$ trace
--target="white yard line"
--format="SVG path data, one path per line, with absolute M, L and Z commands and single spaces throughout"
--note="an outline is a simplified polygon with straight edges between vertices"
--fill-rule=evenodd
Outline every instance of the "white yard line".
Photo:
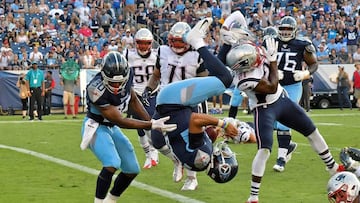
M 95 169 L 91 168 L 81 165 L 68 161 L 51 156 L 41 153 L 21 148 L 4 145 L 0 144 L 0 148 L 14 151 L 26 154 L 33 156 L 52 162 L 74 169 L 94 175 L 98 175 L 100 171 Z M 148 191 L 148 192 L 168 198 L 174 200 L 178 202 L 187 203 L 205 203 L 203 202 L 198 200 L 192 199 L 188 197 L 157 188 L 153 186 L 142 183 L 134 180 L 130 185 L 139 189 Z M 114 179 L 116 178 L 115 176 Z

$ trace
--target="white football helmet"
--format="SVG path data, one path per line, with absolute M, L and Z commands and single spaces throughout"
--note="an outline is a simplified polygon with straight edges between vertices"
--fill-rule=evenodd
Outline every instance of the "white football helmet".
M 343 172 L 339 172 L 332 176 L 328 182 L 327 188 L 329 201 L 335 203 L 353 203 L 353 199 L 354 200 L 359 196 L 360 188 L 360 182 L 356 176 L 353 173 L 345 171 Z
M 153 40 L 153 35 L 150 30 L 149 30 L 146 28 L 142 28 L 138 30 L 135 35 L 135 45 L 138 53 L 142 56 L 144 56 L 150 53 L 151 51 Z
M 171 28 L 168 35 L 168 42 L 170 47 L 175 53 L 179 54 L 183 54 L 190 49 L 190 45 L 183 41 L 183 35 L 191 30 L 191 28 L 187 23 L 183 22 L 176 22 Z
M 280 20 L 280 24 L 278 27 L 278 31 L 279 39 L 282 41 L 287 42 L 296 37 L 297 29 L 297 23 L 295 19 L 293 17 L 289 16 L 285 16 Z
M 231 137 L 231 140 L 236 144 L 243 142 L 247 142 L 250 138 L 251 134 L 255 134 L 254 130 L 248 123 L 229 117 L 228 118 L 224 118 L 224 122 L 228 122 L 235 126 L 238 130 L 238 135 L 234 137 Z M 226 134 L 225 135 L 226 137 Z
M 262 65 L 266 57 L 261 48 L 256 46 L 257 45 L 252 44 L 244 43 L 246 44 L 241 44 L 232 48 L 228 53 L 226 57 L 226 64 L 234 71 L 238 73 L 241 73 L 250 71 Z

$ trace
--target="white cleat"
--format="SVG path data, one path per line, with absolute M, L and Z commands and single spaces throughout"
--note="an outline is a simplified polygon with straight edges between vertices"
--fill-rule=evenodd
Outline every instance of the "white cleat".
M 183 167 L 181 163 L 179 162 L 178 162 L 174 164 L 173 179 L 174 182 L 180 182 L 183 176 Z
M 158 165 L 159 161 L 158 151 L 154 149 L 154 151 L 153 149 L 150 153 L 151 161 L 151 165 L 154 166 Z
M 197 23 L 189 32 L 184 34 L 183 38 L 184 42 L 185 42 L 191 45 L 196 49 L 198 49 L 204 46 L 206 46 L 206 44 L 203 39 L 205 38 L 207 33 L 209 29 L 209 27 L 212 23 L 213 22 L 212 18 L 205 18 Z
M 196 189 L 198 185 L 197 179 L 194 177 L 187 177 L 183 186 L 181 189 L 183 191 L 192 191 Z
M 143 167 L 145 169 L 150 169 L 152 166 L 152 160 L 150 156 L 146 155 L 146 159 L 144 164 Z

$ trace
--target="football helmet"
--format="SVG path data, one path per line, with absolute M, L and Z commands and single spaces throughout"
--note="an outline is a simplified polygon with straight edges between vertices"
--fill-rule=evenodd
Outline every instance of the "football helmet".
M 336 174 L 332 176 L 328 182 L 327 188 L 328 194 L 328 198 L 330 202 L 339 203 L 352 203 L 355 198 L 359 195 L 360 189 L 360 182 L 356 176 L 352 173 L 350 172 L 345 171 L 337 173 Z
M 224 118 L 224 121 L 230 123 L 238 129 L 238 135 L 234 137 L 227 136 L 225 133 L 224 135 L 230 138 L 236 144 L 240 143 L 241 142 L 247 142 L 250 138 L 251 134 L 255 134 L 254 129 L 247 123 L 231 117 L 226 117 L 228 118 Z
M 121 88 L 125 86 L 129 78 L 130 71 L 129 68 L 126 58 L 120 53 L 116 51 L 111 51 L 105 55 L 103 60 L 102 63 L 102 68 L 101 73 L 103 80 L 104 86 L 112 93 L 116 95 Z
M 295 19 L 293 17 L 289 16 L 284 16 L 280 21 L 280 23 L 278 27 L 278 35 L 280 40 L 286 42 L 287 42 L 296 37 L 297 27 L 297 23 Z
M 226 143 L 222 141 L 215 144 L 213 148 L 213 152 L 211 157 L 211 161 L 206 171 L 208 176 L 218 183 L 225 183 L 233 179 L 236 175 L 238 171 L 238 164 L 235 155 Z
M 174 52 L 178 54 L 182 54 L 189 50 L 190 46 L 190 45 L 184 42 L 183 39 L 183 35 L 191 30 L 191 28 L 187 23 L 183 22 L 176 22 L 171 28 L 168 35 L 168 42 L 170 47 Z
M 151 51 L 153 40 L 153 35 L 150 30 L 149 30 L 146 28 L 142 28 L 138 30 L 135 35 L 135 45 L 138 53 L 142 56 L 144 56 L 150 53 Z
M 229 29 L 232 34 L 233 38 L 235 39 L 237 43 L 246 42 L 250 42 L 255 43 L 256 39 L 256 37 L 249 29 L 242 25 L 238 22 L 235 22 L 231 24 L 230 29 Z
M 238 73 L 241 73 L 250 71 L 262 65 L 265 59 L 265 55 L 263 52 L 263 50 L 255 45 L 246 43 L 245 44 L 241 44 L 234 47 L 229 51 L 226 57 L 226 62 L 229 67 L 234 71 Z
M 270 26 L 266 27 L 263 31 L 263 36 L 264 38 L 269 37 L 277 38 L 276 37 L 278 36 L 278 32 L 276 28 L 272 26 Z

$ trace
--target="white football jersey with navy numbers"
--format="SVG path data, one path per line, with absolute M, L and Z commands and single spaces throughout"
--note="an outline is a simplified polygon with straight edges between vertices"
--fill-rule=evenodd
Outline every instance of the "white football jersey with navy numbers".
M 192 78 L 198 76 L 196 74 L 205 70 L 199 70 L 200 66 L 203 61 L 200 57 L 199 53 L 194 50 L 188 50 L 184 55 L 179 55 L 173 52 L 169 46 L 163 45 L 159 47 L 158 54 L 159 63 L 157 68 L 160 68 L 161 77 L 160 84 L 160 88 L 168 84 L 176 81 L 180 81 L 186 79 Z
M 255 92 L 254 89 L 262 78 L 268 78 L 269 76 L 269 69 L 267 64 L 265 64 L 261 67 L 256 68 L 252 71 L 246 72 L 239 74 L 235 74 L 233 81 L 233 83 L 240 91 L 244 91 L 248 97 L 249 101 L 249 105 L 250 109 L 254 109 L 256 107 L 274 103 L 280 97 L 283 92 L 283 88 L 279 83 L 277 90 L 277 92 L 273 94 L 260 94 Z
M 137 49 L 128 49 L 126 54 L 125 55 L 128 62 L 130 68 L 133 69 L 134 74 L 133 83 L 133 87 L 135 91 L 139 96 L 143 93 L 146 86 L 150 77 L 153 73 L 155 66 L 157 58 L 157 51 L 152 49 L 151 54 L 146 58 L 141 57 L 136 50 Z

